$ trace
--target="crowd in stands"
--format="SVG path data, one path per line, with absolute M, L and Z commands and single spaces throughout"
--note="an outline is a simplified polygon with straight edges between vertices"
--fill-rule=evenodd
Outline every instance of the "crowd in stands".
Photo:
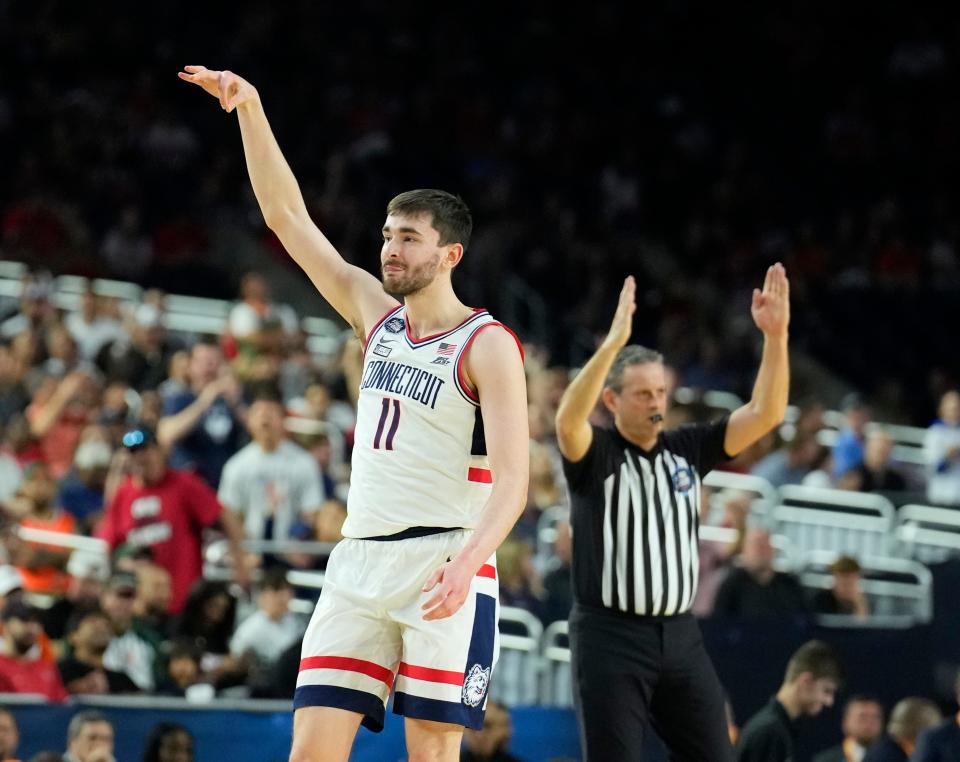
M 829 24 L 802 5 L 761 9 L 745 25 L 689 18 L 697 12 L 650 8 L 643 28 L 617 23 L 616 3 L 598 2 L 569 19 L 550 5 L 531 12 L 505 40 L 500 19 L 479 9 L 468 30 L 457 16 L 360 3 L 336 10 L 314 3 L 297 3 L 297 14 L 240 2 L 233 21 L 239 31 L 209 64 L 237 69 L 262 88 L 286 153 L 302 178 L 310 212 L 349 260 L 373 269 L 384 202 L 399 189 L 428 184 L 459 191 L 475 211 L 478 232 L 456 280 L 464 299 L 516 319 L 527 340 L 531 466 L 528 505 L 498 557 L 503 604 L 525 608 L 546 623 L 565 617 L 570 605 L 568 525 L 560 519 L 552 551 L 540 548 L 540 517 L 566 500 L 553 432 L 554 413 L 571 371 L 591 350 L 624 274 L 639 276 L 637 339 L 665 350 L 675 384 L 748 394 L 756 361 L 747 298 L 764 266 L 781 258 L 793 283 L 795 352 L 847 379 L 863 394 L 821 400 L 799 374 L 800 418 L 745 451 L 729 468 L 770 482 L 919 496 L 917 501 L 960 509 L 960 359 L 943 349 L 942 327 L 960 320 L 960 201 L 953 181 L 960 158 L 960 119 L 944 30 L 956 27 L 956 8 L 938 25 L 923 24 L 918 10 L 878 8 L 865 19 L 841 9 Z M 233 249 L 251 247 L 281 269 L 289 266 L 248 195 L 241 151 L 222 147 L 236 126 L 179 87 L 174 74 L 203 40 L 172 2 L 95 27 L 69 4 L 0 4 L 0 69 L 24 73 L 0 93 L 0 258 L 30 263 L 16 302 L 0 302 L 0 691 L 39 692 L 56 701 L 72 694 L 145 693 L 202 698 L 220 694 L 286 698 L 295 679 L 303 619 L 290 613 L 289 570 L 322 571 L 324 559 L 300 552 L 244 551 L 242 540 L 338 541 L 345 512 L 360 353 L 356 340 L 346 340 L 334 362 L 318 363 L 310 353 L 295 310 L 272 297 L 269 277 L 248 272 L 221 336 L 168 331 L 165 291 L 235 298 Z M 751 523 L 744 494 L 714 496 L 737 539 L 727 547 L 703 546 L 698 616 L 871 616 L 856 557 L 835 561 L 833 589 L 810 597 L 790 572 L 776 571 L 770 533 Z M 57 309 L 50 273 L 121 278 L 149 287 L 139 304 L 86 290 L 76 310 Z M 875 419 L 929 426 L 922 469 L 895 461 L 890 435 L 867 424 Z M 203 548 L 220 537 L 228 543 L 232 580 L 203 578 Z M 33 531 L 102 538 L 112 549 L 107 563 L 93 551 L 56 544 Z M 830 448 L 820 442 L 824 410 L 838 405 L 847 422 Z M 504 284 L 540 301 L 546 321 L 516 312 Z M 283 78 L 278 70 L 305 49 L 316 77 Z M 576 54 L 577 39 L 606 39 L 610 61 Z M 87 55 L 92 48 L 128 62 L 122 79 Z M 174 728 L 151 746 L 158 761 L 186 737 Z M 457 37 L 438 60 L 415 40 Z M 401 99 L 381 74 L 388 69 L 410 86 Z M 671 411 L 670 426 L 703 413 L 680 406 Z M 832 75 L 850 65 L 860 72 L 855 85 Z M 734 51 L 768 49 L 764 65 Z M 349 29 L 314 45 L 319 28 Z M 354 51 L 375 49 L 386 59 L 358 57 Z M 766 92 L 762 108 L 742 95 Z

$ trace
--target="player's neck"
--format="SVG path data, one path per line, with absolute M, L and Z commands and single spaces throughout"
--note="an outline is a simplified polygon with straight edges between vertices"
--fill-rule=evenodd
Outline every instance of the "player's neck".
M 456 327 L 473 311 L 459 300 L 448 284 L 436 283 L 404 298 L 408 327 L 413 338 L 417 339 L 446 331 Z

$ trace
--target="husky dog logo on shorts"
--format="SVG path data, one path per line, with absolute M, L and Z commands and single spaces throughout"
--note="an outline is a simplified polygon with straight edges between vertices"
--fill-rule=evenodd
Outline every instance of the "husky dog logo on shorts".
M 464 682 L 462 694 L 463 703 L 474 708 L 482 703 L 487 690 L 490 674 L 490 668 L 482 669 L 479 664 L 475 664 L 470 670 Z
M 404 330 L 405 324 L 403 318 L 395 317 L 385 321 L 384 328 L 391 333 L 399 333 Z

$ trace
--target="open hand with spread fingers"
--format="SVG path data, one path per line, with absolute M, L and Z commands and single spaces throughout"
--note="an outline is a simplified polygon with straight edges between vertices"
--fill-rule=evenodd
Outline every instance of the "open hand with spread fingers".
M 776 263 L 768 268 L 762 290 L 754 289 L 752 298 L 751 313 L 757 327 L 767 336 L 774 338 L 786 337 L 788 331 L 790 316 L 789 291 L 789 284 L 784 266 L 780 263 Z
M 636 310 L 636 283 L 633 276 L 628 276 L 625 280 L 619 296 L 618 305 L 607 336 L 604 341 L 605 344 L 612 346 L 618 350 L 626 345 L 631 335 L 633 316 Z
M 222 108 L 229 113 L 244 103 L 259 98 L 257 90 L 247 81 L 232 72 L 226 70 L 222 71 L 210 70 L 202 66 L 185 66 L 184 71 L 178 72 L 179 78 L 197 85 L 210 95 L 219 99 Z

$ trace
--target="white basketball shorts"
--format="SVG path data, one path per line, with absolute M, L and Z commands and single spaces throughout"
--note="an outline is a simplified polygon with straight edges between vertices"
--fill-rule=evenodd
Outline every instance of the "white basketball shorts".
M 361 713 L 363 725 L 377 732 L 382 729 L 386 704 L 393 689 L 393 712 L 407 717 L 481 728 L 491 673 L 499 655 L 498 588 L 495 555 L 476 574 L 466 601 L 452 617 L 424 622 L 421 606 L 435 591 L 424 593 L 421 589 L 430 575 L 465 545 L 469 534 L 466 530 L 454 530 L 428 536 L 397 540 L 342 539 L 328 560 L 324 586 L 304 639 L 294 707 L 329 706 Z

